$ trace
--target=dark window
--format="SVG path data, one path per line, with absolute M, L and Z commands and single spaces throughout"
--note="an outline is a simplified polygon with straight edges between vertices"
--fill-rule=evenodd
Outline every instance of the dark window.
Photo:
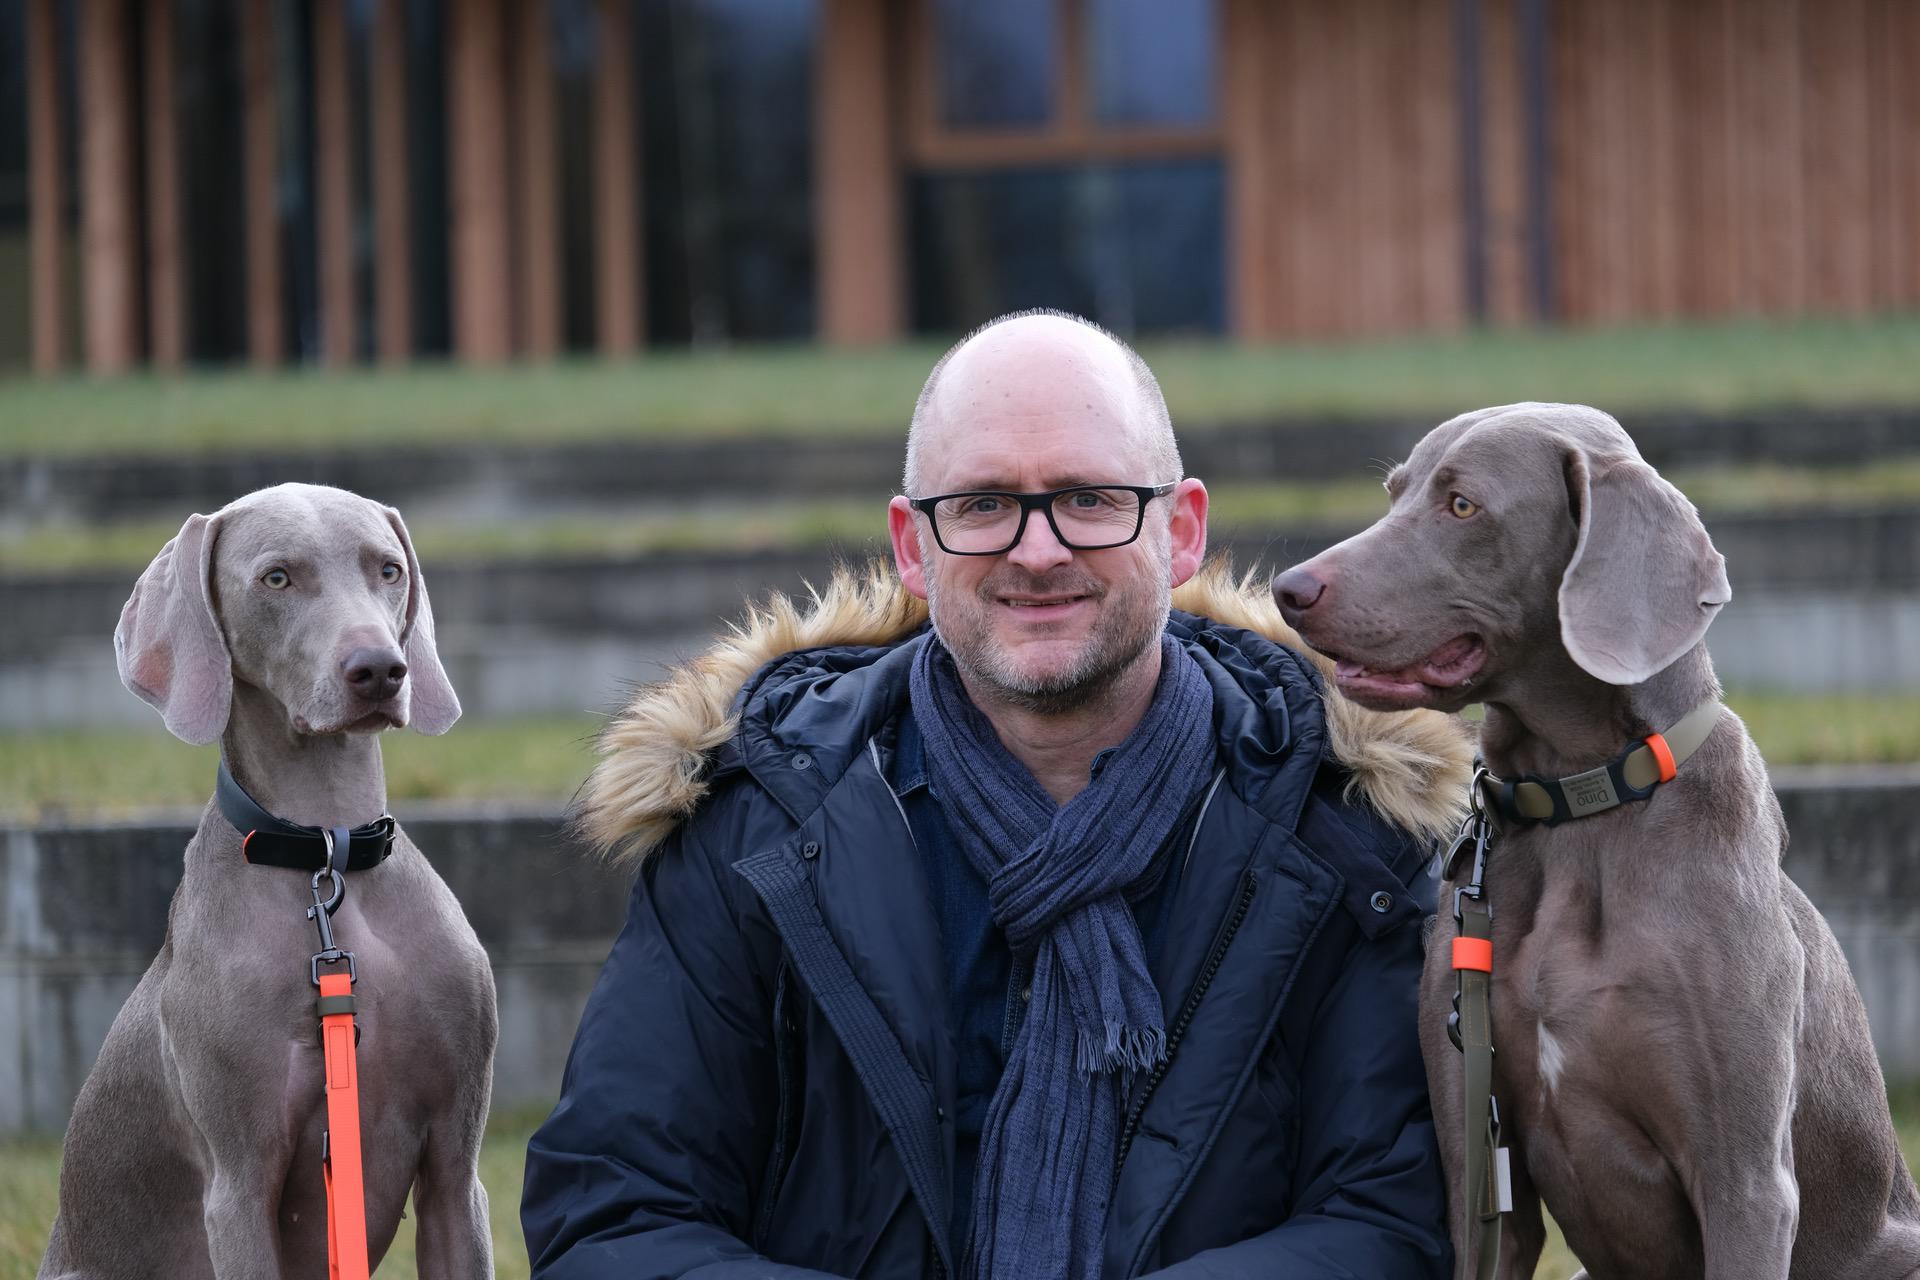
M 220 362 L 244 356 L 246 345 L 245 197 L 240 158 L 243 152 L 243 103 L 237 6 L 210 0 L 188 0 L 177 7 L 176 75 L 182 233 L 185 267 L 183 282 L 189 354 L 195 361 Z
M 637 80 L 644 142 L 640 168 L 643 193 L 648 340 L 714 342 L 807 337 L 814 331 L 811 79 L 818 18 L 813 0 L 646 0 L 636 16 Z
M 955 333 L 1011 310 L 1040 306 L 1059 307 L 1087 316 L 1121 333 L 1220 332 L 1224 320 L 1222 168 L 1215 158 L 979 173 L 922 173 L 911 180 L 912 289 L 913 325 L 920 332 Z
M 954 128 L 994 128 L 1042 126 L 1052 118 L 1055 62 L 1055 5 L 1046 0 L 935 0 L 933 7 L 937 89 L 941 124 Z
M 1108 126 L 1201 126 L 1213 123 L 1217 115 L 1217 13 L 1213 0 L 1182 0 L 1174 5 L 1161 0 L 1088 0 L 1089 54 L 1095 123 Z
M 0 0 L 0 369 L 25 363 L 29 353 L 30 312 L 27 183 L 28 163 L 27 146 L 26 39 L 25 5 L 19 0 Z

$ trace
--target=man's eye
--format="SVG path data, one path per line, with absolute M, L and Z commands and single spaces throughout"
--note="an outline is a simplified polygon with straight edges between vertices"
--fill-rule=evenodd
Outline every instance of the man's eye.
M 1096 510 L 1108 505 L 1105 495 L 1098 491 L 1092 490 L 1082 490 L 1071 493 L 1068 497 L 1069 503 L 1080 510 L 1091 511 Z
M 997 497 L 989 495 L 983 495 L 970 500 L 962 506 L 962 512 L 966 514 L 983 515 L 995 514 L 1003 508 L 1004 504 L 1003 500 Z
M 290 577 L 285 570 L 275 567 L 264 574 L 261 580 L 263 584 L 274 590 L 280 590 L 290 586 Z

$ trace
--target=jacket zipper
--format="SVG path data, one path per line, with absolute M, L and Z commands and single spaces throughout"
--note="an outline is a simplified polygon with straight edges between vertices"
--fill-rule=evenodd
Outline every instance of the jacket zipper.
M 1166 1054 L 1152 1069 L 1138 1099 L 1128 1114 L 1118 1145 L 1115 1160 L 1113 1189 L 1117 1189 L 1119 1176 L 1150 1099 L 1167 1072 L 1201 1001 L 1222 964 L 1228 947 L 1250 911 L 1256 888 L 1255 874 L 1250 869 L 1243 874 L 1237 900 L 1192 990 L 1168 1035 Z

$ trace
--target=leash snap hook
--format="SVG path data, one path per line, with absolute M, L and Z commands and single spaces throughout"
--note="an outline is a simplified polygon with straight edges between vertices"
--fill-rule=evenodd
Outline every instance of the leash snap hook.
M 338 947 L 331 930 L 331 917 L 344 899 L 345 880 L 334 863 L 335 845 L 332 833 L 322 828 L 328 856 L 327 865 L 313 873 L 310 883 L 312 905 L 307 908 L 304 915 L 315 923 L 321 949 L 310 958 L 310 974 L 312 985 L 319 987 L 321 965 L 347 964 L 350 984 L 358 981 L 353 954 Z M 331 880 L 331 896 L 324 896 L 321 887 L 323 876 Z

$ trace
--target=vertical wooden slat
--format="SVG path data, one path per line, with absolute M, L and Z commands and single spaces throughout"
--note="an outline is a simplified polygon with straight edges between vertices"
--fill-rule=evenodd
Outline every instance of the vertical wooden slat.
M 603 355 L 618 356 L 634 352 L 641 341 L 640 226 L 636 217 L 638 136 L 635 127 L 631 9 L 630 0 L 598 0 L 599 46 L 593 98 L 593 140 L 598 344 Z
M 1741 8 L 1745 53 L 1735 64 L 1739 114 L 1746 124 L 1740 194 L 1752 220 L 1740 273 L 1750 287 L 1746 306 L 1759 313 L 1779 314 L 1800 311 L 1805 299 L 1805 240 L 1801 232 L 1804 202 L 1801 160 L 1802 135 L 1798 0 L 1752 0 Z
M 1594 49 L 1596 78 L 1600 85 L 1603 105 L 1596 142 L 1604 162 L 1597 191 L 1599 240 L 1602 247 L 1596 283 L 1597 319 L 1608 324 L 1620 324 L 1631 318 L 1636 265 L 1634 254 L 1634 212 L 1632 204 L 1635 105 L 1630 74 L 1636 52 L 1631 48 L 1625 0 L 1594 0 L 1600 27 Z
M 515 54 L 516 128 L 515 182 L 517 250 L 515 256 L 518 309 L 524 325 L 519 344 L 523 354 L 536 359 L 552 359 L 562 346 L 562 286 L 560 270 L 558 145 L 547 4 L 542 0 L 524 0 L 515 6 L 518 25 Z
M 1587 297 L 1584 226 L 1587 213 L 1587 174 L 1591 159 L 1583 140 L 1586 116 L 1585 93 L 1588 67 L 1579 50 L 1585 14 L 1577 3 L 1566 2 L 1554 5 L 1547 42 L 1551 66 L 1549 120 L 1551 162 L 1548 181 L 1554 195 L 1550 216 L 1554 258 L 1557 266 L 1559 317 L 1576 322 L 1586 317 Z
M 1407 108 L 1415 111 L 1421 179 L 1418 199 L 1427 217 L 1421 219 L 1414 270 L 1419 274 L 1423 311 L 1431 329 L 1456 329 L 1468 320 L 1462 247 L 1464 240 L 1462 166 L 1458 120 L 1459 87 L 1451 5 L 1420 2 L 1414 5 L 1423 60 Z
M 1487 320 L 1498 327 L 1521 324 L 1529 314 L 1526 187 L 1518 0 L 1485 0 L 1482 6 L 1483 154 L 1486 223 Z
M 1392 110 L 1383 81 L 1391 31 L 1387 28 L 1397 15 L 1388 9 L 1396 0 L 1350 0 L 1341 7 L 1345 21 L 1344 45 L 1346 66 L 1339 115 L 1347 124 L 1349 163 L 1342 167 L 1334 214 L 1350 240 L 1344 257 L 1345 279 L 1338 295 L 1347 303 L 1347 332 L 1358 335 L 1378 334 L 1408 320 L 1404 312 L 1396 319 L 1393 294 L 1397 288 L 1392 220 L 1394 169 L 1399 160 L 1392 147 Z
M 313 5 L 312 58 L 314 85 L 314 161 L 316 200 L 320 358 L 323 364 L 337 367 L 350 363 L 354 357 L 355 291 L 353 256 L 352 132 L 348 87 L 348 42 L 344 4 L 323 0 Z
M 1698 5 L 1678 7 L 1672 11 L 1675 84 L 1671 105 L 1680 131 L 1673 160 L 1677 202 L 1679 274 L 1678 306 L 1684 313 L 1697 316 L 1722 316 L 1735 309 L 1738 211 L 1733 195 L 1735 127 L 1730 100 L 1733 32 L 1731 6 L 1739 0 L 1708 0 Z
M 143 31 L 145 72 L 146 226 L 148 322 L 151 364 L 163 369 L 177 369 L 184 362 L 187 342 L 184 291 L 185 264 L 180 201 L 177 103 L 174 56 L 176 25 L 174 0 L 145 0 Z
M 1646 229 L 1637 253 L 1644 264 L 1636 307 L 1638 317 L 1669 321 L 1679 313 L 1680 245 L 1680 205 L 1676 171 L 1677 133 L 1685 124 L 1675 112 L 1673 44 L 1666 0 L 1634 0 L 1635 15 L 1634 36 L 1641 53 L 1634 63 L 1641 70 L 1636 82 L 1645 137 L 1639 150 L 1638 187 L 1644 192 L 1644 205 L 1629 204 Z
M 1280 333 L 1275 304 L 1276 276 L 1271 233 L 1271 211 L 1278 196 L 1273 138 L 1267 116 L 1268 97 L 1272 89 L 1271 0 L 1223 0 L 1220 17 L 1221 117 L 1226 162 L 1229 329 L 1241 341 L 1267 341 Z
M 138 358 L 140 309 L 138 196 L 136 186 L 131 64 L 126 0 L 91 0 L 79 8 L 78 42 L 84 328 L 88 367 L 95 373 L 117 373 L 129 369 Z
M 1303 228 L 1300 221 L 1305 200 L 1305 141 L 1307 132 L 1300 107 L 1303 95 L 1296 69 L 1304 59 L 1305 26 L 1302 12 L 1305 0 L 1273 0 L 1267 11 L 1272 65 L 1266 97 L 1266 129 L 1272 156 L 1274 200 L 1267 216 L 1275 333 L 1280 336 L 1299 336 L 1307 331 L 1302 299 Z
M 512 340 L 509 216 L 506 154 L 507 122 L 501 87 L 505 65 L 505 22 L 501 0 L 456 0 L 447 7 L 448 116 L 450 172 L 449 188 L 454 349 L 458 359 L 473 363 L 497 363 L 510 357 Z
M 407 140 L 407 96 L 405 0 L 379 0 L 374 15 L 370 46 L 369 95 L 372 199 L 374 224 L 374 272 L 376 348 L 382 362 L 404 362 L 413 352 L 412 262 L 410 221 L 410 183 Z
M 890 129 L 896 89 L 888 73 L 891 64 L 887 0 L 824 0 L 821 10 L 815 85 L 815 216 L 819 277 L 820 337 L 834 346 L 884 343 L 898 337 L 902 324 L 902 217 L 897 142 Z
M 243 90 L 243 159 L 248 355 L 255 366 L 277 366 L 284 354 L 281 241 L 277 195 L 277 113 L 270 0 L 238 0 Z
M 32 363 L 37 373 L 55 373 L 67 363 L 67 317 L 65 208 L 66 199 L 59 75 L 58 37 L 55 0 L 31 0 L 26 14 L 30 230 Z
M 1340 315 L 1334 300 L 1338 262 L 1337 232 L 1329 207 L 1329 197 L 1338 178 L 1340 158 L 1329 128 L 1335 73 L 1330 65 L 1337 56 L 1338 36 L 1327 0 L 1295 0 L 1290 113 L 1295 166 L 1290 239 L 1294 247 L 1293 280 L 1298 327 L 1304 335 L 1333 336 L 1339 332 Z
M 1887 34 L 1884 44 L 1888 94 L 1883 126 L 1886 135 L 1889 197 L 1884 219 L 1887 247 L 1883 274 L 1890 284 L 1887 305 L 1906 309 L 1920 305 L 1920 239 L 1913 231 L 1920 223 L 1920 78 L 1911 69 L 1920 66 L 1920 7 L 1903 0 L 1886 0 Z
M 1815 310 L 1856 314 L 1866 311 L 1872 295 L 1870 210 L 1871 196 L 1864 3 L 1860 0 L 1823 0 L 1818 6 L 1802 8 L 1800 44 L 1804 82 L 1803 172 L 1806 194 L 1801 231 L 1807 254 L 1807 306 Z

